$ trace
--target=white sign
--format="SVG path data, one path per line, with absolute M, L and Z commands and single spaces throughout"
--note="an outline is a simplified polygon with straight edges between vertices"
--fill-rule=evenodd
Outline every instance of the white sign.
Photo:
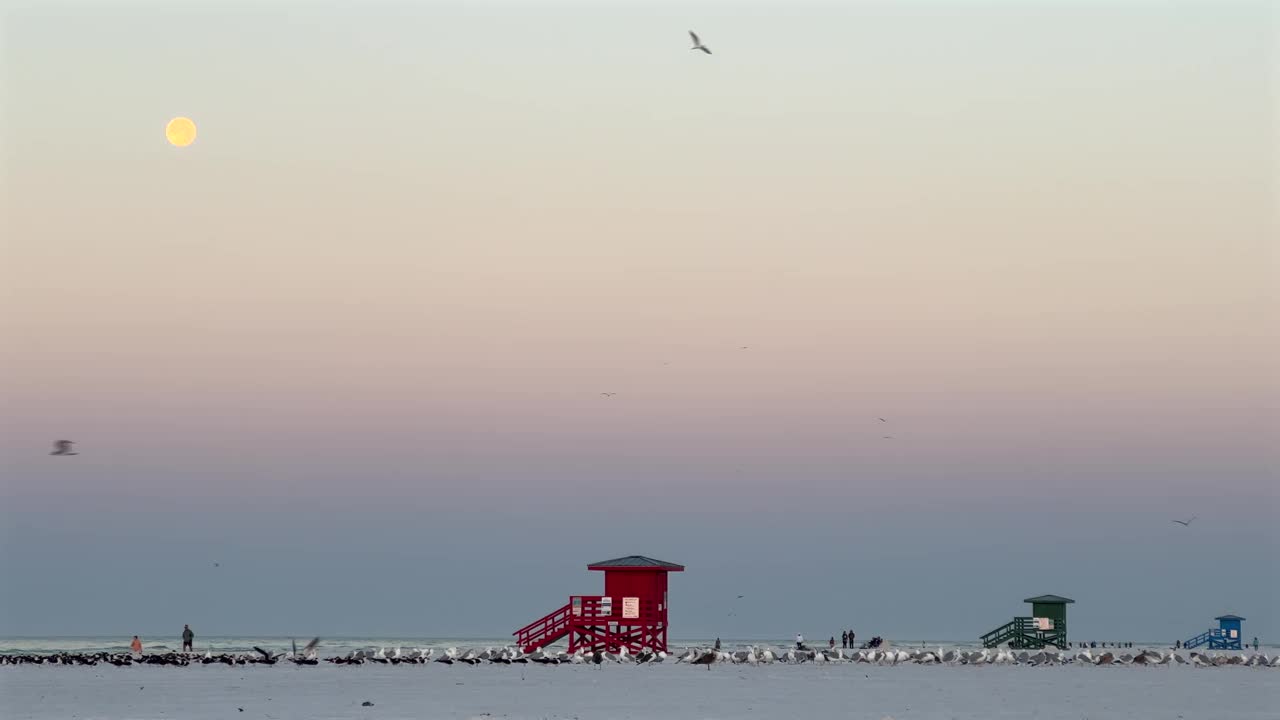
M 609 596 L 601 597 L 598 612 L 598 616 L 610 616 L 613 614 L 612 607 L 612 598 Z
M 1054 622 L 1052 618 L 1035 618 L 1038 630 L 1045 631 L 1050 631 L 1054 629 Z
M 622 617 L 630 619 L 639 618 L 639 597 L 624 597 L 622 604 Z

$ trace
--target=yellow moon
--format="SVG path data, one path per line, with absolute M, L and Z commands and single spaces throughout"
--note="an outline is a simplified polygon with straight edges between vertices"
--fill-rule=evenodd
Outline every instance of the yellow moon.
M 197 133 L 195 124 L 191 119 L 184 117 L 177 117 L 170 120 L 166 126 L 165 133 L 168 142 L 174 146 L 179 147 L 185 147 L 191 144 L 196 138 Z

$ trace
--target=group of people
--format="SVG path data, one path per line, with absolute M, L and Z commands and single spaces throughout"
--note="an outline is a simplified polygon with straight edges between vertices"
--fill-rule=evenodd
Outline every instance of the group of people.
M 193 651 L 194 634 L 188 625 L 184 624 L 184 629 L 181 635 L 183 652 L 189 652 Z M 139 636 L 135 635 L 132 639 L 130 646 L 131 651 L 136 654 L 141 654 L 143 650 L 142 643 Z
M 857 647 L 856 642 L 856 634 L 851 630 L 842 631 L 841 640 L 841 647 L 845 649 L 853 649 Z M 861 646 L 862 649 L 879 647 L 884 641 L 878 636 Z M 809 649 L 804 645 L 804 640 L 803 635 L 798 633 L 795 638 L 796 650 L 805 650 Z M 836 643 L 834 636 L 829 639 L 829 649 L 835 649 Z

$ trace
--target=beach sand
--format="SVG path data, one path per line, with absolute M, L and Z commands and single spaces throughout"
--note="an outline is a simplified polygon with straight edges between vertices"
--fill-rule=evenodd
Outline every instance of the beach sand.
M 676 719 L 815 716 L 905 720 L 918 718 L 979 719 L 1036 717 L 1042 720 L 1117 720 L 1123 718 L 1213 718 L 1217 720 L 1274 720 L 1280 707 L 1280 674 L 1270 669 L 1162 667 L 969 667 L 841 665 L 714 666 L 711 670 L 686 665 L 626 666 L 430 666 L 301 667 L 65 667 L 35 666 L 0 668 L 0 716 L 7 720 L 96 718 L 128 720 L 158 718 L 206 719 L 365 718 L 653 718 Z

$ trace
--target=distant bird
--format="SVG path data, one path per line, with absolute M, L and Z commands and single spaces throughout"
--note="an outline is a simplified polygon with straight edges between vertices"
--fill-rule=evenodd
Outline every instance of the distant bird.
M 893 436 L 883 436 L 882 440 L 883 439 L 894 439 Z
M 617 394 L 616 392 L 601 392 L 600 395 L 607 397 L 611 397 Z
M 885 418 L 881 417 L 877 419 L 881 422 L 883 423 L 888 421 Z
M 1196 519 L 1196 516 L 1192 516 L 1192 517 L 1186 520 L 1172 520 L 1172 522 L 1187 527 Z
M 78 453 L 72 451 L 73 441 L 65 440 L 59 440 L 54 443 L 55 450 L 49 454 L 56 456 L 69 456 L 78 455 Z
M 220 563 L 216 562 L 214 562 L 213 565 L 216 569 L 216 567 L 220 567 Z
M 749 349 L 749 346 L 740 346 L 739 350 L 744 350 Z
M 707 54 L 711 54 L 711 51 L 704 45 L 702 43 L 698 36 L 694 31 L 690 30 L 689 34 L 694 44 L 691 50 L 700 50 Z
M 744 595 L 737 595 L 737 599 L 743 599 L 744 597 Z

